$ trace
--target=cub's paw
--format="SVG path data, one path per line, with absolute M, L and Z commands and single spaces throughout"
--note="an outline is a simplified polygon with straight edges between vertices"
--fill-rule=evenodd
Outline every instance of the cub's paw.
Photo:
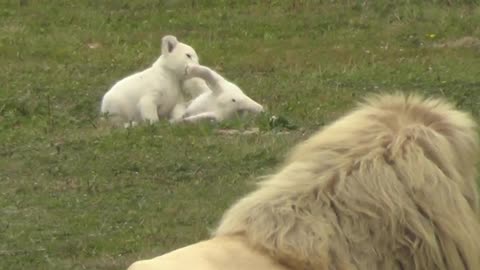
M 193 64 L 186 64 L 185 69 L 185 74 L 183 74 L 187 77 L 189 77 L 191 75 L 192 65 Z
M 169 123 L 172 124 L 178 124 L 183 122 L 183 118 L 171 118 L 170 120 L 169 118 Z
M 187 63 L 185 67 L 185 74 L 186 78 L 191 78 L 197 76 L 199 76 L 195 74 L 198 73 L 199 68 L 200 66 L 196 64 L 191 63 Z

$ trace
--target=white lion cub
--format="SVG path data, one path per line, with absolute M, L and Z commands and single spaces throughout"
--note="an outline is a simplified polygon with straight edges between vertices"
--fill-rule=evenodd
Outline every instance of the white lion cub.
M 202 93 L 192 100 L 188 106 L 183 117 L 183 121 L 192 122 L 207 119 L 218 121 L 222 121 L 231 117 L 236 113 L 246 112 L 259 113 L 264 111 L 264 107 L 249 97 L 235 84 L 229 81 L 213 70 L 205 66 L 197 64 L 188 64 L 185 71 L 187 79 L 198 77 L 204 80 L 208 86 L 209 90 L 202 90 Z
M 167 35 L 162 38 L 161 55 L 150 67 L 144 70 L 133 74 L 117 82 L 113 86 L 103 97 L 101 107 L 101 112 L 110 116 L 114 123 L 118 124 L 123 123 L 125 127 L 136 124 L 141 121 L 152 123 L 159 121 L 159 117 L 166 117 L 172 119 L 176 119 L 181 118 L 185 110 L 185 104 L 183 95 L 181 91 L 181 84 L 185 77 L 185 71 L 187 64 L 199 64 L 199 59 L 195 50 L 189 45 L 179 42 L 175 36 Z

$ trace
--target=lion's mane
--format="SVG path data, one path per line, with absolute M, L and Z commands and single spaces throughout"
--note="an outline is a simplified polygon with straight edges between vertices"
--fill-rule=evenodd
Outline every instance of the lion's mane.
M 480 269 L 480 242 L 479 203 L 475 167 L 479 148 L 475 123 L 470 115 L 457 109 L 446 100 L 415 95 L 393 94 L 380 94 L 369 97 L 352 111 L 324 128 L 294 149 L 277 173 L 269 176 L 261 182 L 256 190 L 241 199 L 226 211 L 213 236 L 242 235 L 253 245 L 294 269 L 337 270 L 345 269 L 368 270 L 443 270 Z

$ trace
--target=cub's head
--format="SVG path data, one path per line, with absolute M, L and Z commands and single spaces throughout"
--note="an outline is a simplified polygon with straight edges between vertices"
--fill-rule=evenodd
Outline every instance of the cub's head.
M 167 35 L 162 38 L 162 48 L 161 50 L 164 61 L 164 66 L 168 69 L 174 72 L 178 77 L 183 78 L 185 74 L 185 69 L 187 64 L 199 64 L 199 58 L 195 50 L 190 46 L 186 44 L 179 42 L 176 37 L 171 35 Z
M 186 70 L 185 69 L 186 78 L 191 78 L 196 77 L 204 79 L 211 91 L 215 101 L 214 102 L 217 108 L 221 111 L 223 116 L 227 118 L 235 113 L 244 113 L 248 112 L 253 113 L 259 113 L 264 112 L 264 107 L 249 97 L 235 84 L 229 81 L 213 70 L 208 67 L 197 64 L 188 64 Z
M 264 107 L 246 95 L 238 86 L 231 82 L 225 80 L 219 83 L 219 87 L 212 87 L 212 90 L 216 96 L 217 105 L 223 112 L 226 116 L 237 113 L 241 114 L 249 112 L 252 113 L 260 113 L 264 111 Z

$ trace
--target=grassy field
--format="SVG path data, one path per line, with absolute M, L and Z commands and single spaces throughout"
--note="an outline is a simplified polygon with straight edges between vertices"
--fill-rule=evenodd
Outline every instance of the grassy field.
M 267 1 L 81 0 L 77 1 L 57 0 L 4 0 L 0 5 L 0 269 L 125 269 L 134 260 L 151 257 L 206 237 L 226 208 L 250 189 L 257 177 L 273 171 L 291 147 L 343 113 L 359 98 L 372 91 L 414 91 L 447 97 L 475 115 L 480 117 L 480 42 L 460 40 L 465 37 L 480 36 L 480 7 L 471 1 L 385 1 L 311 1 L 301 0 Z M 160 54 L 160 38 L 171 33 L 195 48 L 203 64 L 213 67 L 242 87 L 247 94 L 267 107 L 269 112 L 265 116 L 230 121 L 219 125 L 209 124 L 171 126 L 164 121 L 155 126 L 113 130 L 102 126 L 98 121 L 100 98 L 117 79 L 150 65 Z M 250 135 L 223 135 L 216 132 L 220 128 L 245 129 L 258 126 L 261 133 Z M 270 115 L 282 116 L 298 128 L 285 131 L 281 126 L 273 128 L 267 123 Z

